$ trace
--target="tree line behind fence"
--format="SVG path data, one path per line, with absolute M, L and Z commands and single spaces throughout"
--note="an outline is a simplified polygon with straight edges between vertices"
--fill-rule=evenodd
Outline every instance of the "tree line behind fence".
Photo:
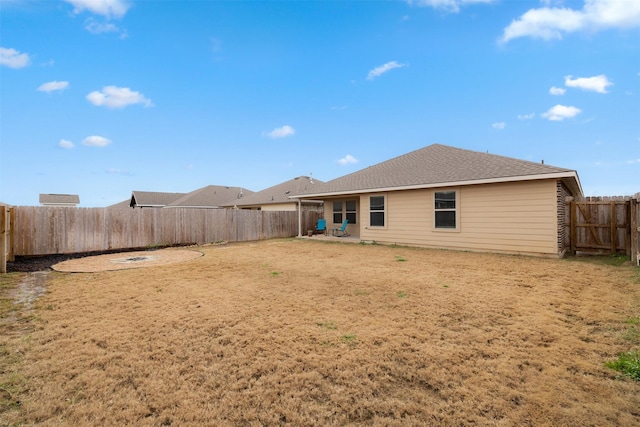
M 20 206 L 15 208 L 15 222 L 12 229 L 13 253 L 17 256 L 82 253 L 164 246 L 247 241 L 298 236 L 298 211 L 269 211 L 226 209 L 192 209 L 188 208 L 140 209 L 80 208 L 38 206 Z M 303 211 L 301 215 L 302 231 L 313 228 L 321 214 L 317 212 Z

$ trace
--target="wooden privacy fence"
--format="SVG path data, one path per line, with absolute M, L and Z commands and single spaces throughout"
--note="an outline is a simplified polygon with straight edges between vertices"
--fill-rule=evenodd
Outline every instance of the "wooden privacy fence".
M 11 232 L 13 236 L 13 253 L 17 256 L 36 256 L 40 255 L 82 253 L 176 245 L 201 244 L 223 241 L 231 242 L 246 241 L 297 236 L 298 232 L 298 211 L 269 211 L 226 209 L 155 208 L 139 209 L 77 208 L 41 206 L 15 206 L 15 220 Z M 302 230 L 314 227 L 321 213 L 304 211 L 301 215 Z
M 7 261 L 14 261 L 13 245 L 11 229 L 15 218 L 15 209 L 0 204 L 0 273 L 6 273 L 6 265 Z
M 568 198 L 565 213 L 565 225 L 567 229 L 565 235 L 568 240 L 567 245 L 572 252 L 621 253 L 631 256 L 633 262 L 637 265 L 639 256 L 638 239 L 640 218 L 640 193 L 633 197 L 589 197 L 578 199 Z

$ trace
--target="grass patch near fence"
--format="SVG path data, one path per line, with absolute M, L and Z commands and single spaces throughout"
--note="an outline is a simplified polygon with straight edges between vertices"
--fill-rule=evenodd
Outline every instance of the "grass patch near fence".
M 6 413 L 16 414 L 20 412 L 21 396 L 26 388 L 26 379 L 21 372 L 21 368 L 25 347 L 28 343 L 30 336 L 21 332 L 25 332 L 25 323 L 30 320 L 21 316 L 22 306 L 15 303 L 18 284 L 24 279 L 25 273 L 11 273 L 7 274 L 0 274 L 0 422 Z
M 429 425 L 639 425 L 640 384 L 605 364 L 639 346 L 634 332 L 640 308 L 640 287 L 633 281 L 633 267 L 537 258 L 419 249 L 401 249 L 380 245 L 328 244 L 303 238 L 200 247 L 205 255 L 186 262 L 138 269 L 84 274 L 55 273 L 47 278 L 47 292 L 33 310 L 38 325 L 10 343 L 23 354 L 4 384 L 20 405 L 0 414 L 0 425 Z M 407 254 L 408 262 L 397 262 L 397 253 Z M 5 356 L 15 351 L 8 346 L 0 350 Z

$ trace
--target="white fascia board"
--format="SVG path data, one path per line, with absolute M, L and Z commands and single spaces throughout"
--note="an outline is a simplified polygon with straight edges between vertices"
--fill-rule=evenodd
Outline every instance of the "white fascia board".
M 163 206 L 163 208 L 171 209 L 172 208 L 181 208 L 200 209 L 220 209 L 223 207 L 219 206 L 196 206 L 182 205 L 170 206 L 166 205 L 168 206 Z
M 578 177 L 575 171 L 569 172 L 561 172 L 549 174 L 530 175 L 524 176 L 507 177 L 460 181 L 411 185 L 407 186 L 375 188 L 368 189 L 340 191 L 336 192 L 312 194 L 305 194 L 304 197 L 328 197 L 345 195 L 362 194 L 409 190 L 460 186 L 512 182 L 516 182 L 549 179 L 574 178 L 578 184 L 578 188 L 582 194 L 582 188 Z M 289 196 L 293 199 L 301 196 Z

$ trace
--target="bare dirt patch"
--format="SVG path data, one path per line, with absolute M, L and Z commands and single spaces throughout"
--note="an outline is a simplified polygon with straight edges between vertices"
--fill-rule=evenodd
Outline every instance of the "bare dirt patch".
M 620 377 L 603 364 L 640 343 L 626 333 L 625 319 L 640 316 L 640 282 L 636 267 L 595 265 L 573 261 L 302 240 L 278 240 L 198 248 L 206 255 L 184 262 L 134 270 L 109 271 L 83 274 L 49 273 L 46 294 L 37 301 L 38 322 L 21 368 L 28 383 L 18 411 L 0 413 L 0 422 L 46 425 L 552 425 L 640 425 L 640 384 Z
M 148 267 L 154 267 L 187 261 L 202 256 L 202 252 L 193 250 L 168 248 L 170 249 L 116 253 L 85 257 L 66 260 L 53 265 L 51 269 L 62 272 L 91 272 L 108 271 L 130 269 Z

